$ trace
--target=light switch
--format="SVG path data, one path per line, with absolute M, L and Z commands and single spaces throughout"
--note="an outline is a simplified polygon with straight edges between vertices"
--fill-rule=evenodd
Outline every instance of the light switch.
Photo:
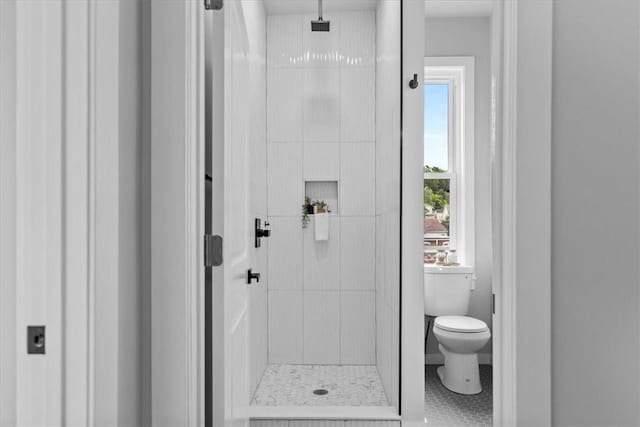
M 27 346 L 28 354 L 45 354 L 45 326 L 28 326 L 27 331 Z

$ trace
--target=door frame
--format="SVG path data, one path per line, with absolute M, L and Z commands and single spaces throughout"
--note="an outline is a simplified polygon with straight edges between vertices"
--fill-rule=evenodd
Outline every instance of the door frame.
M 424 107 L 422 83 L 414 90 L 408 85 L 416 73 L 419 83 L 424 82 L 424 2 L 420 0 L 402 0 L 401 5 L 401 78 L 401 175 L 400 262 L 400 370 L 400 412 L 403 422 L 422 422 L 424 418 L 424 365 L 423 338 L 424 329 L 423 242 L 423 145 Z
M 492 208 L 494 268 L 493 275 L 496 310 L 494 317 L 494 380 L 499 390 L 494 401 L 494 425 L 549 425 L 551 421 L 550 282 L 550 256 L 539 257 L 539 253 L 550 253 L 551 118 L 552 2 L 524 2 L 516 0 L 494 0 L 492 35 Z M 179 309 L 184 321 L 172 334 L 186 333 L 184 354 L 185 368 L 182 372 L 161 372 L 161 364 L 155 363 L 166 331 L 153 331 L 153 420 L 171 423 L 167 407 L 182 408 L 182 425 L 198 425 L 204 411 L 200 338 L 203 313 L 198 297 L 203 284 L 201 240 L 202 180 L 204 169 L 201 159 L 203 126 L 200 63 L 202 59 L 202 9 L 199 1 L 153 3 L 152 18 L 153 35 L 153 59 L 161 55 L 161 39 L 173 45 L 180 43 L 187 54 L 172 75 L 156 72 L 162 63 L 152 62 L 155 112 L 152 117 L 153 144 L 173 144 L 177 135 L 162 131 L 168 123 L 179 122 L 183 131 L 178 153 L 183 162 L 173 166 L 173 184 L 161 172 L 176 160 L 152 156 L 153 307 L 154 321 L 173 300 L 155 282 L 169 280 L 186 284 L 179 292 L 183 304 Z M 422 97 L 406 86 L 416 72 L 422 82 L 424 50 L 423 39 L 414 37 L 424 27 L 423 1 L 403 0 L 403 9 L 403 126 L 402 255 L 401 408 L 403 420 L 421 423 L 423 416 L 423 394 L 422 319 L 423 265 L 421 257 L 409 257 L 413 252 L 421 254 L 420 228 L 421 186 L 408 184 L 423 181 L 421 125 Z M 168 209 L 184 220 L 186 235 L 177 241 L 166 230 L 166 215 L 162 209 Z M 186 83 L 175 94 L 165 89 L 161 80 L 173 78 Z M 167 263 L 172 254 L 184 257 L 178 270 Z M 167 186 L 177 191 L 171 202 L 166 195 Z M 406 17 L 421 16 L 421 23 Z M 527 340 L 518 340 L 517 336 L 528 336 Z
M 553 2 L 531 2 L 515 0 L 494 0 L 492 18 L 491 158 L 492 200 L 493 292 L 495 296 L 495 312 L 493 316 L 494 425 L 551 425 L 551 221 L 551 126 Z
M 204 273 L 204 193 L 205 189 L 204 134 L 204 9 L 202 0 L 155 1 L 151 5 L 151 246 L 152 367 L 151 378 L 152 383 L 151 414 L 153 425 L 164 426 L 199 426 L 204 425 Z

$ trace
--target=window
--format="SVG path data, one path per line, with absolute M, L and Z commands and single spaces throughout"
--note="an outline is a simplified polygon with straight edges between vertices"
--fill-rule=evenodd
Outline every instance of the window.
M 424 87 L 424 98 L 425 102 L 424 115 L 425 124 L 424 143 L 424 263 L 435 263 L 438 250 L 456 249 L 454 234 L 452 227 L 456 225 L 450 221 L 455 215 L 452 204 L 452 189 L 452 181 L 455 181 L 455 162 L 451 161 L 454 156 L 453 138 L 455 134 L 453 114 L 455 86 L 455 82 L 448 80 L 433 80 L 428 78 Z
M 424 264 L 432 264 L 436 262 L 437 251 L 457 250 L 459 262 L 471 265 L 473 257 L 472 251 L 473 233 L 473 109 L 464 103 L 474 96 L 466 92 L 473 84 L 466 84 L 465 79 L 473 79 L 473 58 L 443 58 L 425 58 L 424 115 Z

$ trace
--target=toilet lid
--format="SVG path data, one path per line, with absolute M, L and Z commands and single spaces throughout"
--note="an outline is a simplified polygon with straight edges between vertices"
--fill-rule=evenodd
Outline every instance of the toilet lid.
M 488 327 L 485 322 L 481 321 L 481 320 L 466 316 L 440 316 L 435 319 L 435 326 L 441 329 L 453 332 L 464 332 L 468 333 L 475 332 L 481 332 L 486 331 Z

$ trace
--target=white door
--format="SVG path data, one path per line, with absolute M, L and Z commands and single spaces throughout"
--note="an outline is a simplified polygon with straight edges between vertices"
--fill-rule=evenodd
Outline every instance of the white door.
M 248 44 L 242 1 L 225 1 L 223 10 L 204 10 L 202 1 L 154 1 L 151 8 L 152 46 L 152 247 L 152 380 L 152 414 L 154 426 L 198 426 L 207 423 L 215 427 L 248 425 L 248 355 L 247 274 L 250 264 L 252 229 L 249 201 L 250 168 L 248 118 L 244 108 L 252 101 L 246 85 L 248 77 Z M 211 174 L 213 234 L 223 235 L 224 243 L 224 263 L 212 269 L 213 283 L 205 283 L 202 237 L 205 231 L 205 172 Z M 205 163 L 206 136 L 205 125 L 209 119 L 211 124 L 212 161 L 210 171 Z M 206 320 L 211 320 L 211 361 L 206 358 L 204 336 Z M 212 317 L 205 316 L 205 286 L 212 286 Z M 205 363 L 212 369 L 204 369 Z
M 249 43 L 243 1 L 229 1 L 224 4 L 225 32 L 225 76 L 224 183 L 224 294 L 225 324 L 224 328 L 225 376 L 225 426 L 244 426 L 248 424 L 249 389 L 249 371 L 248 272 L 251 267 L 251 256 L 253 244 L 253 237 L 250 196 L 250 120 L 249 107 L 252 103 L 249 81 Z

